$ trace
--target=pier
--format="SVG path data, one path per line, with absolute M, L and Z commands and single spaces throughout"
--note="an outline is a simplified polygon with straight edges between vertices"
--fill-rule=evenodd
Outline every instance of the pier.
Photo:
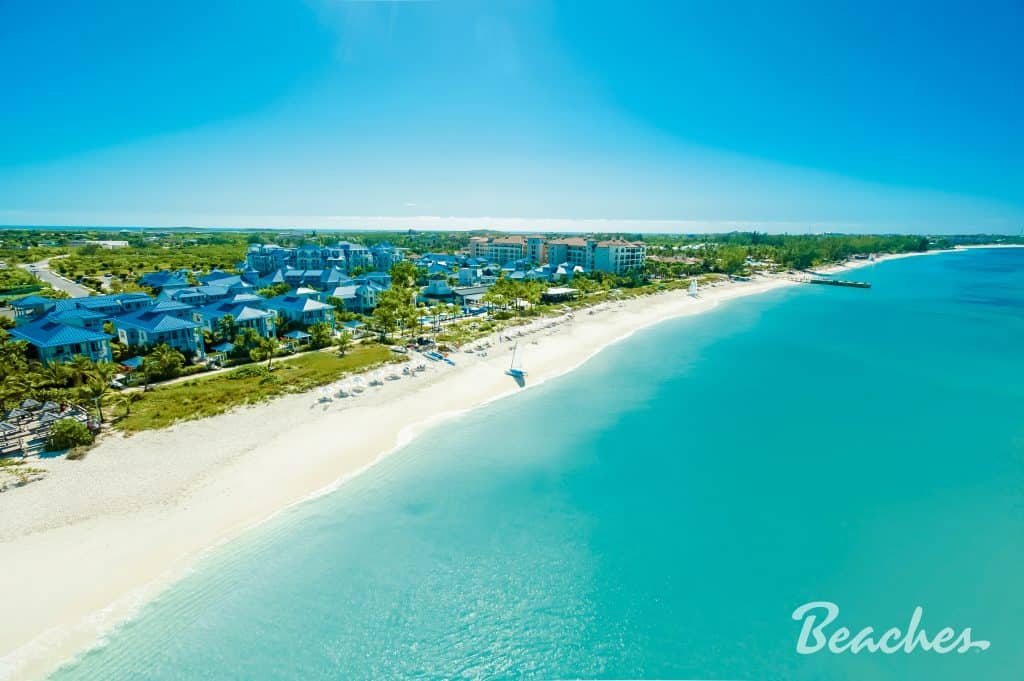
M 871 283 L 867 282 L 825 278 L 821 277 L 814 277 L 806 280 L 808 283 L 834 286 L 838 286 L 860 288 L 871 288 Z

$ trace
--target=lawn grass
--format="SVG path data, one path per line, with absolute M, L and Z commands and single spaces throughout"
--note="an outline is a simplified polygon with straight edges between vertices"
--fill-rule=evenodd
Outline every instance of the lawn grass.
M 165 427 L 177 421 L 197 419 L 223 413 L 237 406 L 255 404 L 281 395 L 304 392 L 332 382 L 347 373 L 359 371 L 396 359 L 387 347 L 375 344 L 355 346 L 344 358 L 333 352 L 310 352 L 283 362 L 275 362 L 270 373 L 262 371 L 266 364 L 250 365 L 215 375 L 157 388 L 144 393 L 140 399 L 131 406 L 131 413 L 116 422 L 115 429 L 130 433 Z

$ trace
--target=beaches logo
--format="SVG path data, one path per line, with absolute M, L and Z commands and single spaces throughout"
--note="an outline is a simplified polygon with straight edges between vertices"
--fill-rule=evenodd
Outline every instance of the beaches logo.
M 918 650 L 944 654 L 952 652 L 963 654 L 973 649 L 983 651 L 991 647 L 988 640 L 972 640 L 972 631 L 969 627 L 958 633 L 954 629 L 947 627 L 940 630 L 931 639 L 921 625 L 924 609 L 918 605 L 914 610 L 906 631 L 893 627 L 879 634 L 871 627 L 866 627 L 855 634 L 846 627 L 839 627 L 826 634 L 827 629 L 839 616 L 839 606 L 826 601 L 815 601 L 799 606 L 792 614 L 792 619 L 803 622 L 796 648 L 799 654 L 807 655 L 826 650 L 834 654 L 867 652 L 889 654 L 901 652 L 909 654 Z

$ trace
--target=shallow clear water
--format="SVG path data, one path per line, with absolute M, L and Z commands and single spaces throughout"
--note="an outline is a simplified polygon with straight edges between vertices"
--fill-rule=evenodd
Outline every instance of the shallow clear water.
M 705 316 L 668 321 L 600 354 L 573 374 L 442 424 L 338 492 L 297 507 L 217 552 L 98 648 L 56 674 L 55 679 L 157 679 L 654 678 L 860 680 L 1012 679 L 1024 665 L 1024 262 L 1024 250 L 987 250 L 886 262 L 854 273 L 875 283 L 871 290 L 805 286 L 732 302 Z M 905 628 L 915 606 L 923 606 L 926 630 L 969 627 L 992 648 L 968 654 L 796 654 L 795 607 L 811 600 L 834 601 L 847 627 Z

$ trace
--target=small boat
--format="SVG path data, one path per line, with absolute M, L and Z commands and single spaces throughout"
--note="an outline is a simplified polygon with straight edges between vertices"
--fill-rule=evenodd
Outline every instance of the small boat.
M 524 378 L 528 373 L 523 369 L 522 354 L 522 348 L 518 342 L 514 345 L 512 359 L 510 367 L 506 372 L 506 374 L 515 378 Z
M 688 295 L 695 298 L 698 294 L 698 287 L 696 279 L 691 279 L 688 290 Z

